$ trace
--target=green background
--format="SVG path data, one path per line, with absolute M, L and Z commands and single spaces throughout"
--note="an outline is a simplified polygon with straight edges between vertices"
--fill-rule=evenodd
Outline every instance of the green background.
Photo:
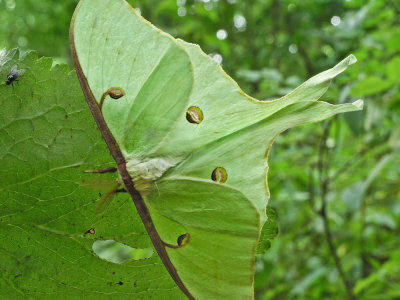
M 265 255 L 257 260 L 255 288 L 258 299 L 340 299 L 350 297 L 344 286 L 345 282 L 355 299 L 396 299 L 400 297 L 400 226 L 399 152 L 400 144 L 400 95 L 399 86 L 400 64 L 400 3 L 396 1 L 359 1 L 309 0 L 287 1 L 270 0 L 248 1 L 241 0 L 197 1 L 143 1 L 128 1 L 157 27 L 189 42 L 199 44 L 205 52 L 222 59 L 222 66 L 247 93 L 260 99 L 274 98 L 283 95 L 314 74 L 332 66 L 351 52 L 360 60 L 336 80 L 322 100 L 334 103 L 353 101 L 362 97 L 365 101 L 364 111 L 340 116 L 324 123 L 304 126 L 289 131 L 278 137 L 270 156 L 269 186 L 271 191 L 270 205 L 276 209 L 280 232 Z M 0 47 L 16 47 L 37 50 L 40 56 L 56 57 L 56 62 L 71 63 L 68 39 L 69 22 L 77 1 L 65 1 L 1 0 L 0 5 Z

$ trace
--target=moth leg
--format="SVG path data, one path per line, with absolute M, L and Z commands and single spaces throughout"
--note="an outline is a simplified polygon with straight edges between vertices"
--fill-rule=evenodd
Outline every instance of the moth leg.
M 109 206 L 113 199 L 116 194 L 120 192 L 121 189 L 118 189 L 120 185 L 118 183 L 116 186 L 106 193 L 102 195 L 98 204 L 96 207 L 94 212 L 96 215 L 101 213 Z
M 100 174 L 107 173 L 113 173 L 117 171 L 118 169 L 115 167 L 107 167 L 107 168 L 95 170 L 84 170 L 83 173 L 96 173 Z

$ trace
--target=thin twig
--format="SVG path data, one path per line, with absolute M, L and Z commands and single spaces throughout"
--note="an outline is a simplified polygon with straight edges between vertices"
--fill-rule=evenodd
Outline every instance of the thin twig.
M 308 199 L 312 210 L 313 210 L 313 212 L 318 214 L 318 212 L 315 205 L 315 198 L 314 183 L 314 179 L 313 177 L 315 166 L 313 163 L 310 168 L 309 173 L 308 187 L 309 195 Z
M 321 140 L 318 155 L 318 164 L 317 162 L 319 177 L 320 184 L 321 202 L 321 208 L 318 214 L 323 220 L 324 231 L 329 248 L 331 254 L 334 260 L 336 268 L 343 283 L 347 293 L 348 299 L 352 300 L 356 299 L 353 293 L 352 289 L 353 285 L 347 278 L 345 273 L 343 269 L 342 263 L 337 253 L 335 245 L 333 241 L 332 233 L 329 222 L 328 217 L 327 196 L 329 189 L 330 179 L 328 175 L 329 163 L 328 150 L 327 146 L 326 146 L 332 124 L 332 120 L 326 124 Z
M 368 261 L 368 257 L 367 252 L 365 248 L 364 232 L 367 226 L 366 221 L 366 207 L 365 198 L 363 197 L 361 205 L 361 224 L 359 232 L 359 243 L 361 260 L 362 264 L 361 269 L 362 277 L 364 278 L 368 276 L 367 268 L 368 270 L 370 266 L 370 265 Z
M 312 60 L 310 58 L 305 48 L 301 45 L 299 45 L 298 48 L 298 52 L 303 59 L 303 61 L 305 65 L 307 71 L 308 77 L 315 75 L 315 71 Z

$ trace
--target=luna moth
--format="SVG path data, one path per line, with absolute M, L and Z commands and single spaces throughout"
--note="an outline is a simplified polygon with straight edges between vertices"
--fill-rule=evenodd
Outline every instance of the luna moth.
M 269 195 L 267 180 L 267 160 L 269 151 L 276 136 L 287 129 L 301 124 L 320 121 L 339 113 L 362 109 L 362 101 L 338 105 L 318 101 L 328 87 L 332 79 L 357 60 L 351 55 L 332 68 L 311 78 L 286 96 L 272 101 L 261 101 L 246 95 L 218 64 L 203 52 L 199 46 L 174 38 L 158 29 L 140 16 L 123 0 L 80 0 L 71 23 L 70 36 L 71 50 L 78 76 L 90 109 L 117 165 L 119 181 L 131 195 L 141 218 L 157 251 L 169 273 L 189 299 L 250 299 L 254 297 L 253 287 L 254 267 L 257 245 L 263 225 L 267 221 L 266 211 Z

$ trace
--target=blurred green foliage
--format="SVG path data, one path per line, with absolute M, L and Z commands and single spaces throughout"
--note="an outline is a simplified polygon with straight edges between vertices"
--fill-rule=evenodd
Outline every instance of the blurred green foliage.
M 333 103 L 346 102 L 361 98 L 365 100 L 364 111 L 337 117 L 323 124 L 308 125 L 290 131 L 278 137 L 270 155 L 269 185 L 271 192 L 270 205 L 276 209 L 280 232 L 265 255 L 260 255 L 256 263 L 256 298 L 261 299 L 400 299 L 400 170 L 398 166 L 400 161 L 400 2 L 396 0 L 279 0 L 163 0 L 128 1 L 147 19 L 162 29 L 189 42 L 200 44 L 204 51 L 221 61 L 224 68 L 246 92 L 259 98 L 269 99 L 282 95 L 309 77 L 331 66 L 352 52 L 360 61 L 336 80 L 323 99 Z M 59 62 L 71 63 L 69 51 L 68 34 L 69 22 L 77 1 L 0 0 L 0 47 L 16 47 L 39 50 L 40 55 L 56 57 Z
M 39 1 L 29 0 L 24 0 L 20 1 L 14 0 L 0 0 L 0 18 L 1 22 L 0 35 L 0 48 L 4 47 L 11 48 L 18 47 L 23 50 L 34 50 L 38 51 L 39 55 L 55 57 L 58 62 L 70 62 L 70 56 L 68 42 L 68 33 L 70 20 L 75 7 L 79 1 L 75 0 L 62 1 L 52 0 Z

